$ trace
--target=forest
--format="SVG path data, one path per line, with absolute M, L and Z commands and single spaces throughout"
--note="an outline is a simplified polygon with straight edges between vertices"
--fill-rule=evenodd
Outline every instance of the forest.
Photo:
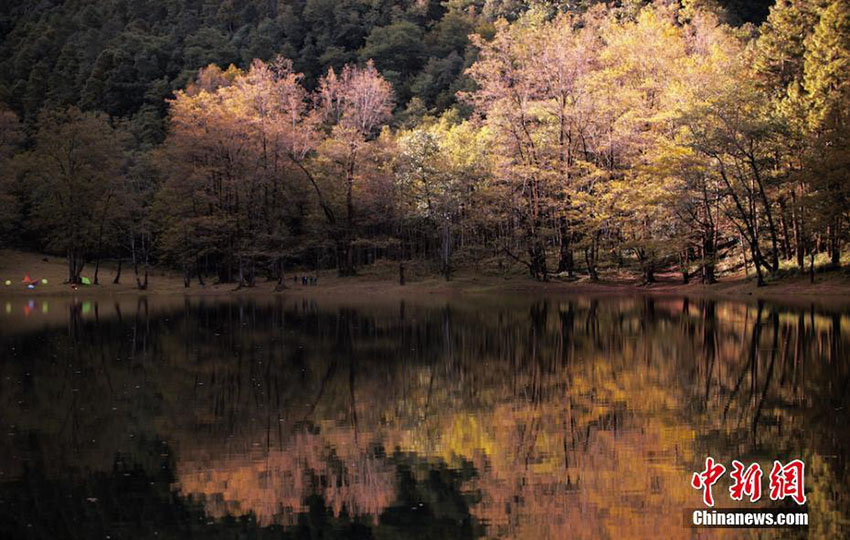
M 378 261 L 425 268 L 447 279 L 466 268 L 521 272 L 533 279 L 599 279 L 630 272 L 649 284 L 663 274 L 707 284 L 741 271 L 761 285 L 784 273 L 841 267 L 850 235 L 850 115 L 850 3 L 846 0 L 781 0 L 766 2 L 695 0 L 620 1 L 410 0 L 224 0 L 50 0 L 34 3 L 0 2 L 0 246 L 67 257 L 69 283 L 77 283 L 88 265 L 97 284 L 100 265 L 126 266 L 140 289 L 147 288 L 150 267 L 168 267 L 181 272 L 187 288 L 193 280 L 252 286 L 260 279 L 283 283 L 292 269 L 334 269 L 344 277 Z

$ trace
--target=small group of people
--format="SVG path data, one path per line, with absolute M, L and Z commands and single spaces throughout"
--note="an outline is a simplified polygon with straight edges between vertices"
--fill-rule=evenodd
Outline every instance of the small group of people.
M 318 276 L 308 276 L 304 275 L 306 276 L 301 276 L 301 284 L 304 286 L 310 285 L 311 286 L 316 286 L 318 282 Z M 295 274 L 292 279 L 293 283 L 297 283 L 299 278 Z

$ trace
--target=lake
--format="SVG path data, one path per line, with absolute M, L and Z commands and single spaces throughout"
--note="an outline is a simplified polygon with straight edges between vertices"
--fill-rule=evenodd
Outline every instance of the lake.
M 649 538 L 778 537 L 840 538 L 850 536 L 850 309 L 697 299 L 625 296 L 505 299 L 477 296 L 468 298 L 365 302 L 286 298 L 241 299 L 129 297 L 86 299 L 40 297 L 0 299 L 0 538 Z M 685 510 L 703 508 L 702 493 L 689 484 L 709 456 L 730 469 L 713 488 L 717 508 L 799 507 L 788 499 L 775 504 L 767 496 L 767 478 L 774 461 L 804 460 L 808 529 L 693 529 L 685 526 Z M 728 487 L 732 461 L 761 464 L 765 493 L 757 503 L 731 501 Z

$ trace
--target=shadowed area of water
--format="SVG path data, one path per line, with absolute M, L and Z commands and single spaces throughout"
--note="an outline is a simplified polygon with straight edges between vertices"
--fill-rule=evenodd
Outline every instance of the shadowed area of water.
M 850 310 L 675 298 L 579 297 L 544 300 L 461 299 L 448 301 L 360 303 L 284 299 L 218 301 L 183 298 L 98 300 L 0 298 L 0 536 L 11 538 L 599 538 L 787 537 L 836 538 L 850 535 L 850 413 Z M 706 455 L 730 467 L 732 459 L 762 464 L 766 493 L 758 504 L 732 502 L 727 473 L 713 489 L 719 507 L 770 507 L 766 477 L 773 460 L 804 459 L 809 528 L 801 530 L 694 530 L 683 525 L 683 509 L 702 507 L 700 492 L 690 487 L 691 474 L 702 469 Z

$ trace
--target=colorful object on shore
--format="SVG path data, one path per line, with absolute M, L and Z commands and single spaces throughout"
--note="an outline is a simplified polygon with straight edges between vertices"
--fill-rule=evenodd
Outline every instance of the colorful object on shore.
M 33 279 L 27 274 L 25 274 L 25 276 L 22 281 L 25 285 L 34 284 L 32 283 L 36 283 L 39 281 L 37 279 Z
M 90 285 L 92 284 L 90 279 L 86 277 L 81 277 L 80 280 L 82 285 Z

